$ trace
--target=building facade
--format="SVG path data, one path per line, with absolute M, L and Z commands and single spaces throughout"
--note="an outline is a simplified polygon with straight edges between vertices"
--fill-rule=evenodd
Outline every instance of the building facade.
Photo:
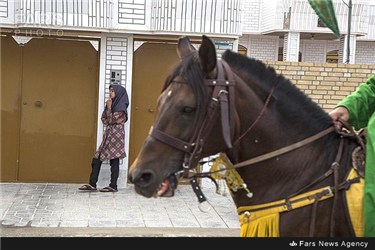
M 239 38 L 239 44 L 243 46 L 248 50 L 246 54 L 262 60 L 278 61 L 313 62 L 324 63 L 329 62 L 359 64 L 375 64 L 375 59 L 371 55 L 375 45 L 375 2 L 368 0 L 364 0 L 352 1 L 351 7 L 348 6 L 349 1 L 333 0 L 334 7 L 341 37 L 337 38 L 331 31 L 321 23 L 318 17 L 306 0 L 266 1 L 254 1 L 250 0 L 243 2 L 243 17 L 242 34 Z M 350 22 L 349 26 L 349 13 L 351 13 Z

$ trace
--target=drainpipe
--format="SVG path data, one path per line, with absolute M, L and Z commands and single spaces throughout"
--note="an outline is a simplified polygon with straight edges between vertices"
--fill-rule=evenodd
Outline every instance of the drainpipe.
M 350 43 L 351 27 L 351 23 L 352 7 L 352 0 L 349 0 L 348 9 L 348 24 L 347 41 L 347 54 L 346 63 L 349 64 L 350 60 Z

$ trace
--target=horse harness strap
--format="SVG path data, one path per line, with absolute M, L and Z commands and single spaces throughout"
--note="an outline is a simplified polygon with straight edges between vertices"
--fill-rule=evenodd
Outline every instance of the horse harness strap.
M 185 153 L 183 168 L 183 177 L 188 178 L 190 170 L 196 167 L 199 161 L 204 143 L 216 120 L 219 113 L 219 106 L 221 113 L 222 134 L 225 142 L 228 148 L 232 148 L 232 140 L 234 133 L 234 114 L 235 110 L 234 101 L 234 75 L 229 66 L 224 60 L 217 60 L 217 79 L 205 79 L 206 86 L 213 87 L 211 100 L 208 105 L 207 114 L 203 122 L 202 126 L 196 129 L 190 142 L 187 142 L 175 137 L 171 136 L 157 128 L 151 127 L 149 135 L 158 140 Z M 197 195 L 200 202 L 205 201 L 205 198 L 194 176 L 190 181 L 194 191 Z M 183 79 L 179 78 L 171 80 L 174 82 L 182 82 L 186 83 Z
M 283 154 L 301 147 L 310 143 L 326 135 L 335 130 L 335 126 L 332 126 L 314 135 L 296 143 L 268 153 L 259 156 L 227 167 L 214 171 L 204 172 L 200 173 L 196 173 L 193 177 L 190 177 L 191 184 L 194 191 L 198 197 L 199 202 L 205 201 L 204 196 L 197 183 L 197 178 L 210 177 L 214 173 L 225 171 L 251 165 L 277 156 Z M 310 184 L 314 184 L 332 174 L 332 167 L 322 176 Z M 299 193 L 306 188 L 310 186 L 309 184 L 297 193 Z
M 316 134 L 291 145 L 284 147 L 268 153 L 255 157 L 250 159 L 230 166 L 216 171 L 217 172 L 248 166 L 256 163 L 270 159 L 285 153 L 289 152 L 306 145 L 318 139 L 319 139 L 335 130 L 335 126 L 332 126 Z M 208 173 L 201 173 L 202 175 L 214 173 L 215 172 L 210 172 Z
M 354 183 L 358 183 L 360 181 L 360 177 L 355 177 L 355 178 L 346 180 L 335 187 L 327 186 L 320 188 L 301 194 L 292 197 L 287 199 L 283 199 L 276 201 L 263 204 L 254 205 L 250 206 L 242 206 L 237 208 L 237 211 L 240 217 L 241 224 L 246 223 L 264 216 L 277 213 L 287 212 L 292 210 L 310 205 L 314 205 L 314 209 L 316 207 L 318 202 L 334 197 L 337 192 L 341 190 L 345 190 L 349 189 L 350 185 Z M 313 236 L 313 230 L 315 225 L 310 224 L 310 236 Z
M 333 174 L 333 186 L 332 190 L 334 190 L 334 196 L 333 194 L 334 199 L 331 213 L 330 224 L 330 233 L 331 237 L 334 237 L 333 233 L 335 224 L 334 217 L 335 217 L 336 207 L 338 196 L 339 187 L 338 178 L 338 173 L 339 163 L 341 159 L 343 150 L 344 144 L 343 136 L 341 136 L 338 151 L 336 155 L 335 160 L 331 165 L 331 168 L 322 175 L 313 181 L 309 184 L 305 186 L 295 193 L 287 197 L 286 200 L 290 199 L 296 195 L 318 183 L 323 180 L 329 176 Z M 312 237 L 314 234 L 316 218 L 317 208 L 318 203 L 320 200 L 316 198 L 313 206 L 312 213 L 310 224 L 310 236 Z
M 207 86 L 212 86 L 213 88 L 211 103 L 212 105 L 217 106 L 218 101 L 220 104 L 222 130 L 222 134 L 225 142 L 228 148 L 232 148 L 232 137 L 234 133 L 234 113 L 235 109 L 234 104 L 234 82 L 235 84 L 233 73 L 229 66 L 226 62 L 222 60 L 218 60 L 217 65 L 217 79 L 206 79 L 205 82 Z M 211 127 L 212 127 L 213 119 L 206 119 L 204 123 Z M 207 135 L 209 130 L 204 131 L 204 135 Z M 209 110 L 208 115 L 211 115 Z M 216 113 L 213 110 L 211 113 Z
M 340 184 L 338 182 L 338 168 L 339 168 L 344 146 L 343 136 L 341 136 L 339 147 L 334 161 L 331 165 L 331 168 L 325 173 L 306 186 L 295 193 L 282 200 L 277 201 L 264 204 L 243 207 L 239 207 L 237 211 L 240 214 L 245 211 L 240 221 L 245 221 L 250 219 L 278 212 L 278 213 L 292 210 L 301 207 L 313 204 L 312 215 L 310 221 L 309 233 L 310 237 L 314 236 L 316 217 L 318 202 L 333 197 L 334 199 L 331 213 L 330 224 L 330 236 L 334 238 L 334 233 L 335 221 L 334 221 L 338 196 L 338 192 L 343 189 L 348 189 L 352 183 L 359 182 L 359 177 L 345 181 Z M 301 194 L 301 192 L 318 183 L 333 174 L 333 187 L 329 186 Z M 254 214 L 250 217 L 251 213 L 256 212 L 258 215 Z
M 333 190 L 335 191 L 334 195 L 335 195 L 333 203 L 331 215 L 330 232 L 330 236 L 333 237 L 334 237 L 334 232 L 335 222 L 334 217 L 335 219 L 337 201 L 338 197 L 338 187 L 337 189 L 339 179 L 338 168 L 339 168 L 343 150 L 343 140 L 343 136 L 341 136 L 340 141 L 339 147 L 335 160 L 332 164 L 331 167 L 333 170 L 333 181 L 335 189 Z
M 206 117 L 201 127 L 196 130 L 190 142 L 184 141 L 169 135 L 161 130 L 151 127 L 149 135 L 162 142 L 186 153 L 184 164 L 184 169 L 188 170 L 194 168 L 198 163 L 202 148 L 208 133 L 214 124 L 215 120 L 219 114 L 218 107 L 220 107 L 221 113 L 221 118 L 223 134 L 224 139 L 228 147 L 232 147 L 231 141 L 233 133 L 234 121 L 234 76 L 228 64 L 222 60 L 218 60 L 217 65 L 217 79 L 205 79 L 206 86 L 213 87 L 211 102 L 210 102 Z M 183 82 L 183 80 L 179 78 L 172 80 L 175 82 Z
M 189 169 L 197 165 L 201 154 L 201 150 L 210 131 L 214 124 L 214 122 L 219 114 L 217 110 L 218 106 L 218 102 L 220 103 L 222 134 L 225 142 L 228 148 L 233 148 L 231 143 L 234 132 L 234 79 L 233 74 L 230 68 L 225 61 L 219 60 L 217 64 L 218 75 L 216 80 L 206 79 L 205 82 L 207 86 L 213 86 L 212 96 L 206 118 L 197 135 L 192 138 L 196 138 L 196 145 L 193 149 L 193 151 L 190 155 L 186 154 L 183 166 L 183 176 L 188 179 L 189 175 Z M 190 180 L 192 188 L 198 198 L 199 203 L 206 201 L 206 199 L 197 181 L 198 176 L 194 175 Z M 229 100 L 228 99 L 228 94 L 230 95 Z
M 177 138 L 169 135 L 160 131 L 161 130 L 154 129 L 152 125 L 149 132 L 149 134 L 153 137 L 158 140 L 162 141 L 167 144 L 170 145 L 174 145 L 172 146 L 184 152 L 189 153 L 191 152 L 194 145 L 195 144 L 188 143 Z
M 305 206 L 310 205 L 315 202 L 316 199 L 321 200 L 333 197 L 333 193 L 330 187 L 326 185 L 326 187 L 321 188 L 297 195 L 289 199 L 283 199 L 276 201 L 263 204 L 254 205 L 250 206 L 246 206 L 238 207 L 237 211 L 239 215 L 243 215 L 242 214 L 250 219 L 254 219 L 259 217 L 277 212 L 278 213 L 289 211 Z
M 197 166 L 202 152 L 202 149 L 209 134 L 216 121 L 219 114 L 221 115 L 222 133 L 225 142 L 228 148 L 232 147 L 231 141 L 233 133 L 231 133 L 234 122 L 234 76 L 228 64 L 222 60 L 217 60 L 217 79 L 205 79 L 206 86 L 213 87 L 212 96 L 208 105 L 207 113 L 202 125 L 194 134 L 193 138 L 194 144 L 193 151 L 189 154 L 185 154 L 185 158 L 183 166 L 184 171 L 183 176 L 188 179 L 189 170 Z M 231 92 L 230 99 L 227 98 Z M 192 184 L 194 189 L 198 188 Z M 219 111 L 219 106 L 220 108 L 220 114 Z

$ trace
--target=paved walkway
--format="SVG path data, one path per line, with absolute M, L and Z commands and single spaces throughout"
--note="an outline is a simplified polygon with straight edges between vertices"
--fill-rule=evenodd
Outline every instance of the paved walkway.
M 78 190 L 79 184 L 35 183 L 0 183 L 0 231 L 0 237 L 59 237 L 70 236 L 85 237 L 89 236 L 130 237 L 144 236 L 179 237 L 191 236 L 206 237 L 216 236 L 229 237 L 238 237 L 240 233 L 238 218 L 234 204 L 229 194 L 225 196 L 216 193 L 213 185 L 202 185 L 202 190 L 212 207 L 207 212 L 201 211 L 196 196 L 189 185 L 179 185 L 173 198 L 146 198 L 135 193 L 132 185 L 128 185 L 115 193 L 90 192 Z

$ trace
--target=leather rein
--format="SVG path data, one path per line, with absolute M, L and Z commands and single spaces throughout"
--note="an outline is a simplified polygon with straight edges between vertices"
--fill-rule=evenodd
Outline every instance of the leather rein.
M 208 105 L 207 114 L 201 127 L 195 129 L 193 138 L 188 142 L 172 136 L 152 126 L 148 134 L 158 140 L 168 145 L 181 151 L 185 152 L 184 161 L 182 165 L 183 170 L 176 173 L 176 175 L 183 174 L 182 177 L 190 180 L 193 189 L 197 196 L 200 203 L 206 200 L 197 182 L 197 178 L 210 177 L 210 174 L 221 171 L 238 168 L 251 165 L 277 156 L 299 148 L 312 142 L 326 135 L 335 130 L 333 126 L 326 129 L 314 135 L 296 143 L 268 153 L 256 157 L 219 170 L 214 172 L 195 173 L 192 177 L 188 175 L 198 164 L 201 157 L 202 150 L 208 135 L 219 114 L 221 115 L 222 133 L 223 137 L 228 149 L 232 148 L 232 140 L 234 133 L 234 115 L 235 111 L 234 100 L 234 86 L 235 82 L 233 74 L 228 64 L 223 60 L 217 60 L 217 79 L 205 79 L 206 86 L 213 88 L 212 92 L 212 96 Z M 235 144 L 247 133 L 250 131 L 255 124 L 265 112 L 270 99 L 277 84 L 277 81 L 266 99 L 264 106 L 256 119 L 242 135 L 236 140 Z M 182 79 L 178 77 L 171 82 L 187 83 Z

